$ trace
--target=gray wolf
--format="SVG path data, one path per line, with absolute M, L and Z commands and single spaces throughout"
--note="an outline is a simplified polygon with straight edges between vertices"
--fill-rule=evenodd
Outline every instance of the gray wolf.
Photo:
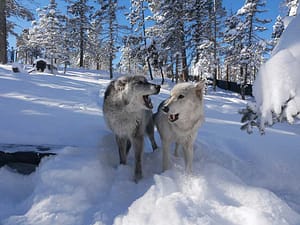
M 152 112 L 153 105 L 149 96 L 150 95 L 158 94 L 160 90 L 160 85 L 149 83 L 145 77 L 141 76 L 122 76 L 111 82 L 106 89 L 104 98 L 103 109 L 104 117 L 108 126 L 115 135 L 119 151 L 120 163 L 125 165 L 127 162 L 127 156 L 132 144 L 134 149 L 135 161 L 135 165 L 134 180 L 137 181 L 142 178 L 142 157 L 144 141 L 144 135 L 147 134 L 151 141 L 153 149 L 157 148 L 154 138 L 154 128 Z
M 154 116 L 154 121 L 160 135 L 162 144 L 163 160 L 163 172 L 169 168 L 169 152 L 171 144 L 175 143 L 176 145 L 175 153 L 176 155 L 178 146 L 181 146 L 184 154 L 185 168 L 187 172 L 192 172 L 193 150 L 193 145 L 199 128 L 202 124 L 204 120 L 204 115 L 203 92 L 205 84 L 203 80 L 197 83 L 180 83 L 174 86 L 170 93 L 170 97 L 164 101 L 159 105 L 157 113 Z

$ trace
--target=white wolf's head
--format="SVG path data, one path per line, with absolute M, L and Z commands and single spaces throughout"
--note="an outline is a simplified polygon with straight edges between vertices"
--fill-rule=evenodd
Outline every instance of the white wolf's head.
M 164 103 L 162 107 L 162 111 L 167 114 L 170 122 L 180 121 L 183 122 L 187 121 L 193 118 L 193 115 L 203 114 L 203 92 L 205 83 L 203 80 L 197 83 L 182 83 L 175 85 L 171 92 L 170 96 Z

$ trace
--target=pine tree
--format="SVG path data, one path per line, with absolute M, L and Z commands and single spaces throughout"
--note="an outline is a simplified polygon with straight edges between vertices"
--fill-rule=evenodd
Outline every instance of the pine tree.
M 147 6 L 147 2 L 143 0 L 131 0 L 131 8 L 130 6 L 131 12 L 126 16 L 130 23 L 132 32 L 129 38 L 126 42 L 127 43 L 127 47 L 132 46 L 130 43 L 131 41 L 131 44 L 133 40 L 140 40 L 140 44 L 137 47 L 134 43 L 135 49 L 132 51 L 137 53 L 130 55 L 132 56 L 139 56 L 143 58 L 145 60 L 140 61 L 139 59 L 138 61 L 134 60 L 134 61 L 143 63 L 142 64 L 138 66 L 144 67 L 146 63 L 148 68 L 150 79 L 153 80 L 152 70 L 149 57 L 147 49 L 146 23 L 145 17 Z M 135 51 L 140 51 L 139 53 Z
M 299 0 L 285 0 L 285 5 L 287 6 L 288 10 L 288 16 L 295 16 L 297 12 L 299 5 Z
M 223 21 L 226 14 L 226 12 L 222 5 L 222 0 L 205 0 L 204 3 L 204 12 L 205 17 L 202 16 L 202 23 L 204 20 L 205 24 L 203 31 L 203 33 L 206 35 L 200 39 L 202 41 L 196 46 L 199 50 L 202 58 L 201 61 L 209 64 L 209 68 L 207 69 L 212 76 L 213 80 L 213 85 L 214 91 L 216 88 L 216 84 L 218 73 L 218 69 L 220 65 L 221 51 L 221 41 L 223 25 Z M 194 12 L 193 10 L 190 12 Z
M 84 56 L 87 46 L 87 32 L 91 22 L 90 19 L 92 12 L 93 7 L 92 7 L 88 4 L 88 0 L 71 0 L 70 4 L 68 7 L 68 11 L 72 16 L 68 21 L 68 26 L 70 26 L 72 31 L 71 36 L 74 41 L 74 47 L 79 55 L 79 67 L 83 67 L 84 65 Z
M 242 79 L 240 76 L 240 55 L 242 48 L 242 42 L 243 34 L 241 30 L 241 25 L 242 23 L 240 19 L 241 18 L 236 15 L 231 15 L 225 20 L 224 37 L 223 35 L 224 41 L 226 45 L 224 49 L 224 65 L 226 69 L 226 81 L 229 81 L 238 82 Z
M 279 40 L 285 28 L 284 27 L 284 23 L 281 17 L 282 16 L 277 16 L 275 23 L 273 26 L 272 38 L 271 42 L 272 50 L 275 47 Z
M 122 27 L 118 24 L 117 17 L 117 12 L 123 8 L 118 6 L 118 4 L 117 0 L 98 0 L 98 2 L 100 6 L 100 10 L 96 11 L 95 15 L 100 18 L 99 19 L 100 23 L 101 22 L 103 29 L 101 37 L 103 43 L 106 43 L 106 52 L 108 55 L 109 71 L 110 77 L 112 80 L 113 76 L 113 60 L 115 59 L 117 50 L 118 35 L 121 28 Z
M 50 0 L 50 4 L 42 9 L 37 9 L 38 13 L 39 19 L 36 23 L 35 27 L 31 31 L 30 41 L 37 47 L 42 47 L 43 51 L 43 57 L 50 59 L 52 65 L 55 60 L 56 64 L 60 59 L 61 62 L 65 58 L 63 49 L 65 49 L 64 42 L 64 30 L 65 18 L 57 8 L 57 4 L 54 0 Z M 53 66 L 51 67 L 51 71 L 53 74 Z
M 245 98 L 243 90 L 247 84 L 252 83 L 254 80 L 259 67 L 265 61 L 263 56 L 267 54 L 269 50 L 267 41 L 262 38 L 259 34 L 267 29 L 265 25 L 271 21 L 268 19 L 263 19 L 259 18 L 259 14 L 266 12 L 264 8 L 267 4 L 262 0 L 246 0 L 242 8 L 238 11 L 237 15 L 243 17 L 243 23 L 240 28 L 242 32 L 243 37 L 242 42 L 241 56 L 240 61 L 241 65 L 242 65 L 240 69 L 241 73 L 241 77 L 243 77 L 242 84 L 242 98 Z
M 152 18 L 156 24 L 147 31 L 151 34 L 155 40 L 158 52 L 160 56 L 165 55 L 176 55 L 177 59 L 175 62 L 175 66 L 176 68 L 180 67 L 182 79 L 187 81 L 188 79 L 187 47 L 186 38 L 186 24 L 187 20 L 186 7 L 186 3 L 182 1 L 178 0 L 171 1 L 169 0 L 162 1 L 154 0 L 149 2 L 149 6 L 153 14 Z M 163 59 L 159 61 L 166 61 L 166 59 Z M 174 76 L 179 76 L 179 73 Z
M 7 45 L 8 47 L 7 41 L 8 33 L 16 34 L 13 31 L 14 28 L 16 24 L 10 20 L 8 19 L 12 17 L 17 17 L 28 20 L 33 20 L 33 14 L 16 0 L 1 0 L 0 3 L 0 63 L 7 63 Z

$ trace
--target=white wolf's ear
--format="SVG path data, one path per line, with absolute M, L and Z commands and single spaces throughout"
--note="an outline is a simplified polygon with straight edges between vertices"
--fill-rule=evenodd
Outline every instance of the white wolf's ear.
M 203 92 L 205 84 L 205 80 L 201 80 L 195 84 L 195 88 L 196 94 L 201 100 L 203 96 Z

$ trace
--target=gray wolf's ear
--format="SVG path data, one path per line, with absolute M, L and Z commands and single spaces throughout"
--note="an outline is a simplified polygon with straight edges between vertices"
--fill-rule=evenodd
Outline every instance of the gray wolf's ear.
M 195 84 L 195 91 L 197 96 L 201 99 L 202 99 L 203 95 L 203 91 L 205 84 L 205 80 L 201 80 Z
M 120 91 L 124 90 L 125 88 L 125 86 L 128 81 L 129 80 L 123 77 L 118 79 L 117 79 L 114 84 L 115 90 Z

